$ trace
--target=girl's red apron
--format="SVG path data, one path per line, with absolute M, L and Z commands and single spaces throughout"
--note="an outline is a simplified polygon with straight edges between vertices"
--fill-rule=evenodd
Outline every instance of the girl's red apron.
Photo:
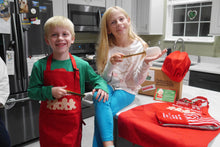
M 82 126 L 81 101 L 81 97 L 76 95 L 71 95 L 69 94 L 57 100 L 47 100 L 41 102 L 39 122 L 40 142 L 41 147 L 81 147 Z M 80 88 L 80 78 L 79 71 L 76 66 L 75 60 L 70 53 L 70 56 L 74 70 L 73 72 L 66 71 L 65 69 L 56 69 L 52 71 L 51 69 L 52 55 L 48 57 L 46 69 L 44 72 L 44 86 L 67 86 L 66 90 L 67 89 L 73 91 L 77 93 L 81 93 Z

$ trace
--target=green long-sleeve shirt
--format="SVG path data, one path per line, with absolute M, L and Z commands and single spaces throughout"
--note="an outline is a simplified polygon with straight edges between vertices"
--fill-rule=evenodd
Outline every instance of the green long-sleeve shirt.
M 34 63 L 30 79 L 28 90 L 28 94 L 31 99 L 38 100 L 55 100 L 52 96 L 52 86 L 44 86 L 44 72 L 46 69 L 47 57 L 41 59 Z M 91 83 L 94 88 L 97 89 L 101 89 L 108 93 L 108 90 L 106 81 L 102 79 L 99 75 L 97 75 L 89 64 L 85 61 L 78 57 L 73 55 L 74 58 L 78 69 L 79 69 L 80 77 L 80 83 L 81 93 L 85 93 L 85 82 L 87 82 Z M 62 68 L 66 69 L 68 71 L 73 71 L 73 67 L 72 64 L 71 59 L 66 60 L 62 61 L 52 59 L 51 68 L 51 70 Z

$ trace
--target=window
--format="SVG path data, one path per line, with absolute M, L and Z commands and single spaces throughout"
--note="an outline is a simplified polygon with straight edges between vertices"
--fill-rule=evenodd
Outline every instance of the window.
M 210 0 L 168 0 L 167 3 L 167 16 L 166 31 L 166 35 L 165 40 L 176 40 L 176 39 L 181 37 L 182 38 L 186 41 L 199 42 L 212 42 L 214 41 L 214 37 L 209 35 L 210 24 L 211 22 L 211 17 L 212 1 Z

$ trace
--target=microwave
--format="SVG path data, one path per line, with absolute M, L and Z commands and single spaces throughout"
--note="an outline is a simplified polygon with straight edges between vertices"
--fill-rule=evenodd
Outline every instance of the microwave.
M 99 32 L 100 30 L 100 25 L 101 19 L 106 9 L 105 7 L 100 7 L 84 5 L 68 4 L 68 17 L 74 24 L 75 28 L 75 32 Z

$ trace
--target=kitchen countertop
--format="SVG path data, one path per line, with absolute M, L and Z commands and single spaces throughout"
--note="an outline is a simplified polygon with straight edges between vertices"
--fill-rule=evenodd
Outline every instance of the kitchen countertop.
M 196 65 L 190 66 L 190 69 L 188 70 L 192 71 L 196 71 L 215 74 L 220 74 L 220 58 L 218 57 L 211 57 L 201 56 L 200 58 L 200 62 L 195 64 Z M 191 61 L 194 61 L 195 63 L 195 59 L 193 60 L 192 56 L 193 58 L 192 54 L 190 57 Z
M 182 97 L 185 97 L 190 99 L 195 97 L 198 96 L 202 96 L 207 98 L 209 102 L 209 114 L 214 118 L 219 121 L 220 121 L 220 92 L 204 89 L 186 85 L 183 85 L 182 93 Z M 123 112 L 138 106 L 155 102 L 159 102 L 160 101 L 155 101 L 152 96 L 142 95 L 138 94 L 136 97 L 134 102 L 120 111 L 116 114 L 116 119 L 118 115 Z M 209 147 L 219 147 L 220 145 L 220 134 L 219 134 L 209 143 Z M 92 104 L 92 97 L 91 92 L 87 93 L 86 92 L 86 97 L 82 100 L 90 104 Z
M 210 63 L 199 63 L 197 64 L 192 66 L 191 65 L 189 70 L 191 71 L 195 71 L 209 73 L 216 74 L 220 74 L 220 64 Z

